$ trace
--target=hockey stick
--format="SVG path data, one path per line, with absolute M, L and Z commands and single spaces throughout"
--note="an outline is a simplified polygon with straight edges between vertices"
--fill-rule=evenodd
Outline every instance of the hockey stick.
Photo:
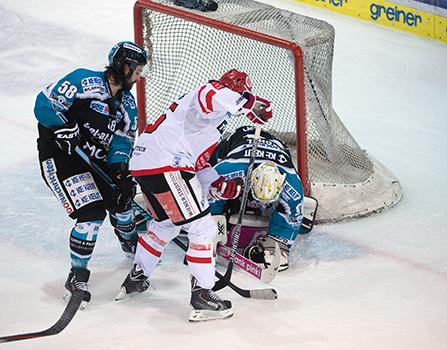
M 234 252 L 234 259 L 233 261 L 234 265 L 251 276 L 266 283 L 270 283 L 275 277 L 279 269 L 281 254 L 278 244 L 275 244 L 274 258 L 267 268 L 262 268 L 257 264 L 251 260 L 236 252 Z M 217 249 L 218 257 L 224 259 L 225 261 L 229 261 L 231 254 L 231 249 L 228 247 L 218 242 Z
M 59 319 L 56 323 L 46 330 L 37 332 L 20 334 L 13 335 L 0 337 L 0 343 L 12 342 L 15 341 L 31 339 L 44 337 L 58 334 L 59 333 L 66 328 L 71 321 L 78 310 L 83 300 L 84 294 L 85 292 L 77 290 L 73 292 L 64 311 Z
M 243 289 L 235 285 L 231 281 L 227 281 L 227 285 L 238 294 L 245 298 L 259 299 L 268 300 L 274 300 L 278 298 L 278 295 L 275 289 L 271 288 L 262 289 L 250 290 Z M 176 245 L 180 247 L 183 251 L 187 252 L 187 246 L 177 237 L 172 240 Z M 216 277 L 221 280 L 225 277 L 216 270 L 215 273 Z
M 238 219 L 237 223 L 233 229 L 232 234 L 232 248 L 226 273 L 223 278 L 218 281 L 213 288 L 214 291 L 217 291 L 223 288 L 227 285 L 229 285 L 234 264 L 234 256 L 236 249 L 238 245 L 242 224 L 242 220 L 245 209 L 248 199 L 249 192 L 251 183 L 251 174 L 253 169 L 256 156 L 257 147 L 262 125 L 257 123 L 255 130 L 252 148 L 251 149 L 249 162 L 245 181 L 244 186 L 244 190 L 241 199 L 241 205 L 239 210 Z
M 226 284 L 237 293 L 242 296 L 246 298 L 262 299 L 271 300 L 277 299 L 277 292 L 273 289 L 247 290 L 242 289 L 238 287 L 229 281 L 229 277 L 227 277 L 228 270 L 224 277 L 216 270 L 216 276 L 220 279 L 216 284 L 223 279 L 228 279 Z M 104 172 L 96 163 L 92 162 L 88 156 L 83 150 L 78 147 L 76 147 L 75 151 L 92 169 L 94 171 L 112 188 L 116 190 L 117 186 L 112 180 L 107 173 Z M 154 220 L 149 213 L 137 203 L 133 199 L 131 205 L 132 208 L 143 216 L 146 220 Z M 172 241 L 185 251 L 188 249 L 177 237 Z

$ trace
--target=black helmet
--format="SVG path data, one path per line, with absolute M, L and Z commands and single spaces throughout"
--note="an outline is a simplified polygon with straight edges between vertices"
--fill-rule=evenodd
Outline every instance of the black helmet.
M 139 46 L 132 42 L 128 41 L 125 41 L 115 44 L 108 55 L 109 65 L 117 71 L 120 71 L 125 63 L 129 64 L 132 71 L 139 65 L 146 65 L 148 62 L 148 56 L 145 50 Z

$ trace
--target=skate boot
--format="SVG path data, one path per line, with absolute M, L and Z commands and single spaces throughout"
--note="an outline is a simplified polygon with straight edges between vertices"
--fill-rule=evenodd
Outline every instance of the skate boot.
M 66 292 L 64 298 L 64 300 L 68 301 L 72 294 L 76 291 L 80 291 L 84 292 L 83 300 L 80 306 L 81 309 L 84 309 L 91 298 L 91 294 L 88 289 L 88 285 L 87 283 L 89 279 L 90 273 L 88 269 L 72 267 L 65 283 Z
M 190 303 L 193 308 L 189 316 L 189 322 L 196 322 L 212 320 L 223 319 L 233 316 L 232 305 L 230 301 L 222 299 L 210 289 L 204 289 L 197 285 L 197 281 L 193 276 L 191 279 L 191 299 Z
M 120 291 L 115 298 L 116 301 L 123 299 L 128 296 L 132 294 L 139 293 L 146 291 L 150 285 L 148 278 L 144 274 L 142 269 L 135 263 L 133 267 L 127 276 L 121 287 Z
M 120 234 L 118 230 L 114 229 L 115 233 L 118 238 L 121 245 L 121 249 L 125 252 L 128 257 L 133 258 L 135 254 L 138 240 L 138 234 L 134 235 L 131 239 L 127 240 L 123 238 Z

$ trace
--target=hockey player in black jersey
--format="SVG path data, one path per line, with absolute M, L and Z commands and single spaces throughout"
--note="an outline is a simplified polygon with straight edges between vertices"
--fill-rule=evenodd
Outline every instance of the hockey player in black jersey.
M 84 291 L 84 301 L 88 302 L 91 296 L 87 286 L 90 273 L 87 267 L 93 252 L 98 233 L 108 211 L 112 225 L 124 252 L 134 255 L 138 238 L 135 228 L 134 214 L 130 207 L 130 203 L 135 193 L 135 184 L 128 170 L 128 164 L 132 151 L 137 124 L 137 107 L 133 96 L 130 91 L 134 84 L 140 77 L 143 67 L 148 61 L 148 56 L 144 49 L 129 41 L 116 44 L 111 50 L 108 57 L 108 65 L 104 71 L 93 71 L 85 69 L 77 69 L 43 89 L 37 96 L 34 111 L 38 124 L 38 150 L 42 177 L 68 215 L 76 221 L 70 233 L 69 245 L 70 249 L 71 267 L 65 286 L 69 293 L 79 288 Z M 82 161 L 75 152 L 75 147 L 79 147 L 118 184 L 119 191 L 112 191 L 108 185 Z
M 281 249 L 281 258 L 279 271 L 285 271 L 289 265 L 289 249 L 294 243 L 298 234 L 302 233 L 303 207 L 304 196 L 301 180 L 294 166 L 288 149 L 283 142 L 266 131 L 262 131 L 257 149 L 254 169 L 251 178 L 251 187 L 244 216 L 238 247 L 246 257 L 262 265 L 269 264 L 273 257 L 276 241 Z M 210 162 L 218 173 L 226 179 L 231 179 L 237 177 L 246 177 L 251 149 L 254 137 L 254 127 L 244 126 L 239 128 L 219 143 L 212 156 Z M 228 242 L 231 246 L 231 228 L 237 221 L 236 217 L 240 207 L 240 199 L 228 201 L 215 200 L 210 203 L 210 208 L 213 215 L 225 215 L 229 218 L 230 230 Z

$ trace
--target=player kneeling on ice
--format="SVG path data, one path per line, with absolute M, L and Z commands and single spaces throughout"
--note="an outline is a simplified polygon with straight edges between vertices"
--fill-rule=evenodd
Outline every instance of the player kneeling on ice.
M 258 143 L 254 167 L 251 176 L 251 187 L 242 222 L 242 226 L 237 248 L 248 258 L 264 267 L 268 267 L 274 258 L 275 242 L 279 245 L 281 252 L 279 271 L 285 271 L 289 265 L 289 249 L 294 243 L 300 233 L 308 233 L 311 226 L 316 208 L 316 204 L 312 209 L 311 220 L 306 221 L 306 225 L 302 227 L 303 215 L 303 188 L 299 177 L 295 169 L 288 149 L 284 143 L 266 131 L 262 131 Z M 254 127 L 245 126 L 239 128 L 219 143 L 211 157 L 210 162 L 218 173 L 226 179 L 231 179 L 235 177 L 245 177 L 248 169 L 250 154 L 254 138 Z M 231 231 L 237 221 L 241 203 L 240 199 L 232 200 L 213 200 L 210 206 L 213 215 L 224 214 L 229 220 L 228 225 L 229 229 L 227 245 L 231 246 L 232 238 Z
M 191 276 L 191 304 L 193 309 L 190 315 L 190 321 L 198 321 L 227 318 L 233 315 L 231 302 L 220 298 L 213 291 L 215 271 L 215 260 L 213 252 L 213 240 L 216 234 L 217 226 L 210 213 L 207 197 L 210 195 L 221 200 L 230 200 L 238 197 L 241 191 L 241 183 L 233 179 L 225 180 L 209 165 L 208 161 L 221 136 L 222 127 L 232 115 L 242 113 L 255 123 L 265 123 L 272 115 L 270 103 L 266 100 L 251 94 L 251 83 L 247 74 L 233 69 L 223 75 L 219 81 L 213 80 L 195 89 L 173 102 L 167 110 L 152 124 L 147 125 L 144 132 L 138 138 L 130 164 L 131 173 L 139 184 L 146 199 L 148 208 L 154 219 L 148 226 L 148 234 L 141 235 L 139 239 L 133 267 L 122 285 L 121 290 L 116 299 L 122 299 L 126 294 L 145 291 L 148 287 L 148 278 L 156 266 L 167 244 L 183 230 L 188 233 L 189 243 L 186 258 Z
M 85 69 L 77 69 L 56 82 L 49 85 L 37 96 L 34 112 L 38 122 L 38 149 L 42 176 L 69 216 L 77 222 L 71 230 L 69 243 L 71 262 L 71 268 L 65 287 L 71 294 L 76 290 L 84 291 L 84 301 L 89 302 L 91 297 L 87 284 L 90 273 L 87 266 L 93 252 L 99 230 L 109 210 L 111 223 L 124 251 L 130 255 L 135 253 L 137 239 L 134 214 L 130 207 L 130 203 L 135 193 L 135 183 L 132 179 L 128 170 L 128 164 L 133 146 L 136 129 L 137 109 L 134 98 L 130 91 L 135 82 L 139 79 L 143 67 L 148 61 L 147 53 L 140 47 L 131 42 L 120 42 L 112 48 L 109 54 L 109 66 L 103 71 L 93 71 Z M 111 176 L 118 187 L 118 191 L 111 191 L 110 186 L 92 170 L 76 153 L 76 146 L 86 152 L 90 159 Z

